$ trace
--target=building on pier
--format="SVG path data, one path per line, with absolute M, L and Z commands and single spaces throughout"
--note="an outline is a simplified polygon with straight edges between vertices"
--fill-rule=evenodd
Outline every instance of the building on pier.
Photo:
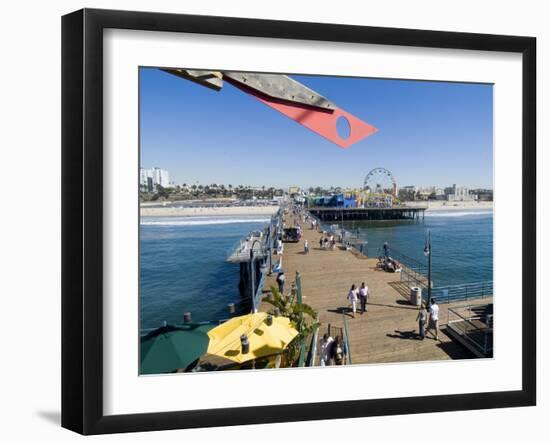
M 311 207 L 307 210 L 314 216 L 324 222 L 337 221 L 335 222 L 346 221 L 373 220 L 418 220 L 424 218 L 424 213 L 427 207 L 391 206 L 393 207 L 378 207 L 356 208 L 334 207 Z

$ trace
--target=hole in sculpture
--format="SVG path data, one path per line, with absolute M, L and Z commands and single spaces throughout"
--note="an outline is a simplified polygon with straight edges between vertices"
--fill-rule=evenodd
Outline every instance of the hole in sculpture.
M 341 116 L 337 118 L 336 126 L 337 132 L 339 137 L 344 140 L 345 140 L 350 137 L 351 131 L 351 126 L 348 120 L 345 116 Z

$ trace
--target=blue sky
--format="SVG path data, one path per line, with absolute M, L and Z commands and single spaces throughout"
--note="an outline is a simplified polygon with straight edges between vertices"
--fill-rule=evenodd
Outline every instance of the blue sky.
M 295 75 L 291 76 L 330 100 L 341 108 L 377 127 L 379 131 L 347 149 L 339 147 L 226 83 L 221 91 L 217 92 L 152 68 L 140 68 L 140 143 L 141 166 L 146 168 L 156 166 L 167 169 L 175 183 L 216 183 L 284 187 L 295 185 L 304 187 L 317 186 L 361 187 L 366 174 L 375 167 L 385 167 L 392 172 L 399 186 L 414 185 L 448 186 L 454 183 L 471 187 L 492 187 L 493 175 L 493 89 L 491 85 Z

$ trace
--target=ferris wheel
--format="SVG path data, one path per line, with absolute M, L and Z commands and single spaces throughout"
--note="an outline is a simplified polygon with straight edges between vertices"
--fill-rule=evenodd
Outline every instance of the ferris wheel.
M 368 192 L 382 194 L 390 194 L 395 196 L 397 189 L 397 185 L 392 173 L 388 170 L 384 168 L 374 168 L 369 172 L 365 178 L 364 183 L 363 189 Z

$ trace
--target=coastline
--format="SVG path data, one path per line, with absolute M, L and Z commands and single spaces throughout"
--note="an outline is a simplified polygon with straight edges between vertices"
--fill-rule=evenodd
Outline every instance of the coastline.
M 428 201 L 422 203 L 422 207 L 427 205 L 426 211 L 432 212 L 437 211 L 450 211 L 459 210 L 474 211 L 478 210 L 483 211 L 493 211 L 493 202 L 489 201 L 477 202 L 478 201 L 465 202 L 459 201 L 455 202 L 443 201 Z M 420 205 L 409 204 L 406 206 L 415 207 Z
M 140 217 L 182 217 L 211 216 L 250 216 L 259 215 L 270 216 L 275 214 L 278 210 L 280 206 L 230 206 L 226 207 L 140 207 Z
M 140 216 L 145 217 L 185 217 L 208 216 L 250 216 L 259 215 L 270 216 L 275 214 L 278 210 L 280 206 L 245 206 L 189 207 L 152 207 L 140 205 Z M 459 202 L 437 201 L 422 202 L 423 207 L 427 205 L 427 212 L 464 210 L 469 211 L 493 211 L 493 202 Z M 421 205 L 409 204 L 406 206 L 415 207 Z

